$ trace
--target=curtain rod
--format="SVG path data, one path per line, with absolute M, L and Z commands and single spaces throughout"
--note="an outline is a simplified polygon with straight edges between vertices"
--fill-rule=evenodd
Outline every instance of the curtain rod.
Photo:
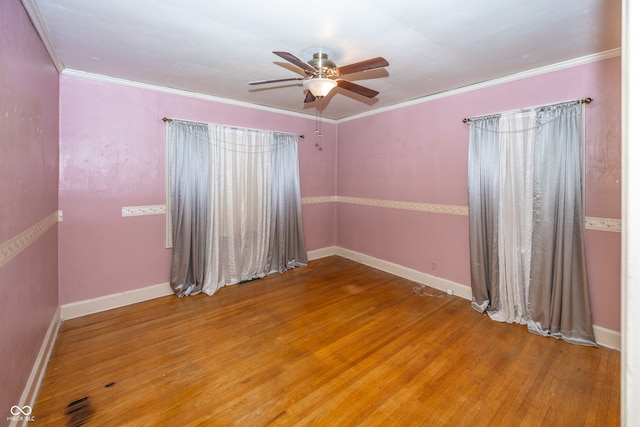
M 174 120 L 175 119 L 164 117 L 161 119 L 165 122 L 170 122 Z M 305 135 L 303 134 L 297 136 L 300 138 L 303 139 L 305 138 Z
M 501 114 L 500 113 L 496 113 L 494 114 L 485 115 L 481 116 L 478 116 L 470 118 L 465 118 L 461 121 L 465 124 L 468 124 L 474 120 L 477 119 L 490 116 L 497 114 Z M 584 98 L 578 100 L 582 104 L 587 104 L 592 103 L 593 99 L 589 97 Z M 570 101 L 564 101 L 566 102 L 562 102 L 553 104 L 547 104 L 550 105 L 556 105 L 563 104 L 567 102 L 572 102 Z M 537 108 L 537 106 L 535 107 L 530 107 L 523 109 L 525 110 L 535 108 Z M 513 110 L 516 111 L 521 111 L 519 110 Z

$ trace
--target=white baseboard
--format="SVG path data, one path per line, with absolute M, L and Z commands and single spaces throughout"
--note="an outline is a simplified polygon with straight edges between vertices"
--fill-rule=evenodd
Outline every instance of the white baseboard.
M 66 304 L 60 306 L 60 316 L 61 320 L 65 320 L 112 309 L 160 297 L 174 294 L 168 282 L 115 294 L 108 295 L 88 300 Z
M 323 256 L 338 255 L 389 273 L 445 292 L 451 291 L 453 295 L 455 295 L 471 301 L 471 287 L 438 277 L 396 264 L 354 251 L 337 247 L 330 247 L 325 250 L 318 250 L 318 253 L 328 253 Z M 595 338 L 598 345 L 616 350 L 621 351 L 621 333 L 619 332 L 595 325 L 593 325 Z
M 471 300 L 471 287 L 438 277 L 396 264 L 354 251 L 341 248 L 337 248 L 337 255 L 341 256 L 389 273 L 445 292 L 449 292 L 455 295 L 466 299 Z
M 174 294 L 168 282 L 147 287 L 104 296 L 92 299 L 66 304 L 60 306 L 60 320 L 66 320 L 116 308 L 160 297 Z M 337 253 L 337 247 L 328 247 L 307 252 L 308 259 L 312 260 L 334 255 Z
M 308 259 L 312 260 L 337 255 L 389 273 L 466 299 L 471 301 L 471 288 L 465 285 L 425 273 L 387 261 L 354 251 L 334 246 L 308 251 Z M 105 296 L 89 300 L 67 304 L 60 306 L 58 315 L 59 320 L 66 320 L 143 301 L 174 294 L 168 282 L 143 288 Z M 621 333 L 609 329 L 594 325 L 594 332 L 596 341 L 599 345 L 621 351 Z
M 307 252 L 307 256 L 308 260 L 313 260 L 322 258 L 330 256 L 337 255 L 338 253 L 338 247 L 336 246 L 332 246 L 328 247 L 315 250 L 309 251 Z
M 621 332 L 616 331 L 595 325 L 593 325 L 593 328 L 596 341 L 598 345 L 616 350 L 621 351 Z
M 40 349 L 20 399 L 19 405 L 24 406 L 34 407 L 40 386 L 44 378 L 47 366 L 57 338 L 60 324 L 60 309 L 58 306 L 53 315 L 49 326 L 46 332 Z M 29 420 L 25 419 L 21 421 L 11 421 L 10 426 L 26 426 Z
M 62 305 L 56 309 L 25 387 L 20 400 L 21 405 L 27 405 L 33 408 L 52 351 L 57 337 L 61 321 L 168 295 L 172 296 L 173 292 L 168 282 L 152 286 L 84 301 Z M 312 260 L 334 255 L 338 255 L 389 273 L 445 292 L 450 291 L 455 295 L 470 300 L 472 295 L 470 287 L 445 279 L 430 275 L 425 273 L 354 251 L 333 246 L 308 252 L 308 258 Z M 609 329 L 594 325 L 594 332 L 596 341 L 599 345 L 621 351 L 621 333 Z M 27 420 L 23 422 L 12 421 L 10 427 L 27 425 Z

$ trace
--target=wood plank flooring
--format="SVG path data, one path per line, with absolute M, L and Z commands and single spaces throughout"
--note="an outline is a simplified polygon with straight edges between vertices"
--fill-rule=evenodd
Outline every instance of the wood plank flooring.
M 36 425 L 57 426 L 357 426 L 617 426 L 620 422 L 620 353 L 613 350 L 578 346 L 528 333 L 525 326 L 498 323 L 471 309 L 469 301 L 430 289 L 422 295 L 413 291 L 417 284 L 336 256 L 310 262 L 309 266 L 241 285 L 223 288 L 215 296 L 165 297 L 63 322 L 34 410 Z

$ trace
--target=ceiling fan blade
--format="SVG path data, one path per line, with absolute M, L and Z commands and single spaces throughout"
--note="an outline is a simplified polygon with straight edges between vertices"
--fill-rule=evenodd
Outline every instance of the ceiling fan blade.
M 313 74 L 317 73 L 317 71 L 314 67 L 309 64 L 298 58 L 294 55 L 288 52 L 278 51 L 273 51 L 273 53 L 282 58 L 310 73 Z
M 253 81 L 248 83 L 250 85 L 257 85 L 261 84 L 274 83 L 290 81 L 295 81 L 304 80 L 304 78 L 302 77 L 298 77 L 296 78 L 284 78 L 280 79 L 264 80 Z
M 374 90 L 357 84 L 346 80 L 339 79 L 337 81 L 337 85 L 342 88 L 359 94 L 369 98 L 373 98 L 379 94 L 379 92 Z
M 312 91 L 307 91 L 304 101 L 304 103 L 308 103 L 313 102 L 317 99 L 316 98 L 311 92 Z
M 367 70 L 384 67 L 388 66 L 389 64 L 387 60 L 381 57 L 377 57 L 344 66 L 338 67 L 334 70 L 336 75 L 345 75 Z

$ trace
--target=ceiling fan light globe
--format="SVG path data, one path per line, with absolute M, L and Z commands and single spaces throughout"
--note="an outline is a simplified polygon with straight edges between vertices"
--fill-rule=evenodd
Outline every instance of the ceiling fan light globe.
M 326 96 L 333 88 L 337 86 L 337 81 L 327 78 L 314 78 L 303 81 L 303 86 L 308 90 L 316 97 L 318 98 Z

